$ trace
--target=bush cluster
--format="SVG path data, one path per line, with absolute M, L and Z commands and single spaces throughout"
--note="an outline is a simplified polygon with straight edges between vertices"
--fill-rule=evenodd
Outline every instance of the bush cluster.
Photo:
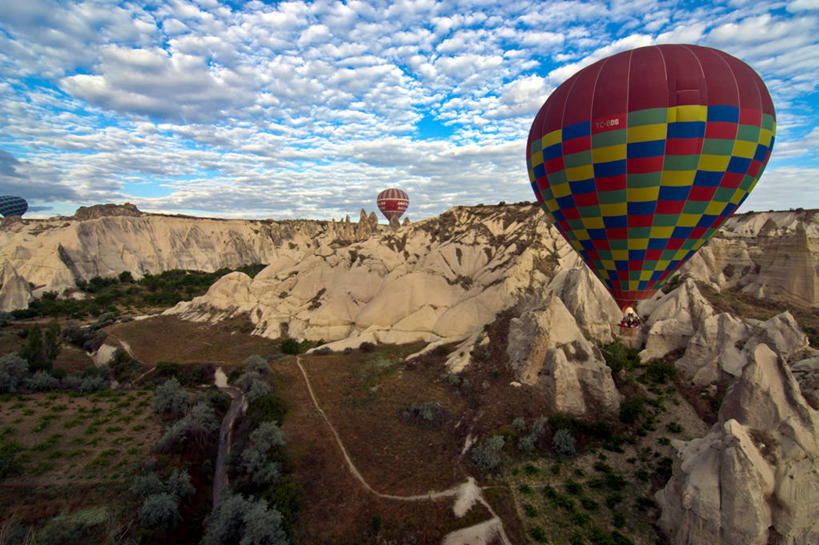
M 138 476 L 131 487 L 132 492 L 143 501 L 139 511 L 139 518 L 142 525 L 149 528 L 171 529 L 177 524 L 179 517 L 179 502 L 195 494 L 195 489 L 191 483 L 189 474 L 183 469 L 177 469 L 164 482 L 153 472 Z
M 553 448 L 558 455 L 562 456 L 571 457 L 576 455 L 575 439 L 571 432 L 566 429 L 559 429 L 554 434 L 552 441 Z
M 518 443 L 518 448 L 523 452 L 530 454 L 535 451 L 538 442 L 544 434 L 547 421 L 547 417 L 541 416 L 534 421 L 528 434 L 520 439 Z
M 247 498 L 240 494 L 227 494 L 221 499 L 207 519 L 205 533 L 200 545 L 219 545 L 236 543 L 242 545 L 258 544 L 262 545 L 285 545 L 289 542 L 282 525 L 282 517 L 278 510 L 268 505 L 264 499 Z
M 424 428 L 437 428 L 445 421 L 451 417 L 451 412 L 437 402 L 423 402 L 421 403 L 414 403 L 405 408 L 401 412 L 401 417 L 404 422 L 411 423 Z
M 41 297 L 30 302 L 28 308 L 16 310 L 11 313 L 15 319 L 33 318 L 44 316 L 63 316 L 77 318 L 100 315 L 107 312 L 118 315 L 117 306 L 147 307 L 152 306 L 172 306 L 179 302 L 204 294 L 215 281 L 234 270 L 243 272 L 253 277 L 266 266 L 262 264 L 251 264 L 234 269 L 222 268 L 213 272 L 185 270 L 170 270 L 156 275 L 148 274 L 136 282 L 130 272 L 125 271 L 114 277 L 94 277 L 88 280 L 80 279 L 75 282 L 76 287 L 86 295 L 86 299 L 59 298 L 55 292 L 47 292 Z
M 500 465 L 502 461 L 502 451 L 505 441 L 502 435 L 492 435 L 479 445 L 473 447 L 471 456 L 473 464 L 479 469 L 483 471 L 488 471 L 493 469 Z

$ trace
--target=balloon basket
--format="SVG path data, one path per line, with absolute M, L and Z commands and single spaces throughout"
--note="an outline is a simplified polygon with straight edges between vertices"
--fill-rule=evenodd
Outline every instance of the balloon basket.
M 637 337 L 640 329 L 639 327 L 634 327 L 624 326 L 620 325 L 619 328 L 619 332 L 621 336 L 626 337 Z

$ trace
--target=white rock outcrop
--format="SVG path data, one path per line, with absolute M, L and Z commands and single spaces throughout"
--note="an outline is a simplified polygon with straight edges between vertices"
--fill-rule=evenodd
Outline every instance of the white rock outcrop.
M 612 379 L 610 370 L 596 346 L 587 340 L 575 320 L 559 297 L 552 293 L 544 301 L 521 312 L 519 317 L 510 319 L 507 349 L 510 364 L 518 381 L 525 384 L 538 385 L 544 389 L 549 410 L 585 417 L 594 415 L 615 413 L 619 408 L 621 397 Z
M 729 389 L 719 413 L 719 421 L 704 438 L 674 443 L 679 452 L 670 482 L 656 495 L 662 510 L 660 525 L 674 545 L 806 545 L 819 543 L 819 429 L 819 416 L 806 402 L 788 366 L 764 343 L 746 349 L 748 359 L 741 376 Z
M 19 275 L 12 264 L 8 262 L 3 262 L 0 266 L 0 312 L 6 312 L 27 307 L 30 301 L 34 299 L 32 292 L 28 283 L 24 278 Z
M 680 287 L 657 299 L 646 302 L 639 307 L 641 313 L 648 313 L 644 328 L 648 328 L 646 344 L 640 355 L 642 362 L 661 358 L 677 350 L 685 348 L 698 329 L 714 312 L 707 300 L 702 296 L 693 280 L 687 279 Z
M 580 262 L 577 266 L 559 270 L 547 287 L 548 291 L 555 293 L 563 302 L 566 307 L 589 338 L 600 343 L 608 343 L 614 340 L 612 326 L 618 323 L 622 317 L 621 311 L 602 283 L 597 279 L 589 268 Z
M 717 289 L 738 289 L 758 298 L 778 301 L 801 307 L 819 307 L 819 213 L 815 210 L 802 211 L 750 213 L 732 216 L 714 237 L 681 268 L 681 274 L 708 283 Z

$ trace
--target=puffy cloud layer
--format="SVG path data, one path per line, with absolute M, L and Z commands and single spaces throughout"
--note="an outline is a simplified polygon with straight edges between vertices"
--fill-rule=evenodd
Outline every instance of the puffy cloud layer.
M 453 205 L 532 199 L 524 164 L 524 143 L 532 118 L 549 93 L 575 71 L 617 51 L 655 43 L 689 42 L 720 47 L 753 65 L 768 82 L 778 108 L 779 130 L 775 159 L 765 177 L 779 176 L 779 191 L 758 191 L 746 204 L 765 209 L 805 205 L 793 201 L 819 166 L 815 151 L 819 62 L 819 13 L 811 1 L 767 3 L 736 0 L 726 5 L 648 0 L 599 2 L 571 1 L 333 1 L 227 4 L 212 0 L 161 0 L 144 4 L 95 0 L 68 3 L 44 0 L 9 3 L 0 15 L 0 193 L 24 193 L 41 210 L 64 213 L 82 204 L 128 200 L 147 210 L 220 215 L 329 218 L 374 208 L 375 193 L 387 186 L 399 186 L 411 193 L 411 218 L 434 215 Z

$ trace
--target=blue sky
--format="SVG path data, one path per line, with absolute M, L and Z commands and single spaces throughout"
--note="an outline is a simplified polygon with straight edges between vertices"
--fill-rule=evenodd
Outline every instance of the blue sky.
M 766 81 L 777 109 L 778 138 L 766 172 L 742 211 L 819 206 L 819 4 L 818 0 L 693 2 L 643 0 L 602 2 L 505 0 L 388 2 L 220 2 L 213 0 L 144 2 L 8 0 L 0 10 L 0 193 L 26 196 L 32 217 L 71 213 L 80 205 L 128 201 L 147 211 L 215 216 L 331 219 L 374 209 L 379 190 L 398 186 L 410 194 L 410 219 L 433 216 L 455 205 L 533 200 L 524 162 L 525 141 L 534 114 L 553 89 L 580 68 L 616 52 L 653 43 L 692 43 L 719 48 L 749 63 Z

